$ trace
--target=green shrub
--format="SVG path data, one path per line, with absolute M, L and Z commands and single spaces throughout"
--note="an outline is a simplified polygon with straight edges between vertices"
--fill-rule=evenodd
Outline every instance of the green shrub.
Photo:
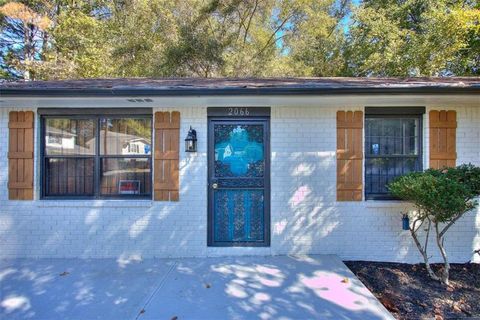
M 423 172 L 412 173 L 399 177 L 387 186 L 393 196 L 413 203 L 417 210 L 408 214 L 411 220 L 410 231 L 416 245 L 423 257 L 429 273 L 431 277 L 448 285 L 449 267 L 447 256 L 443 244 L 446 231 L 463 215 L 477 206 L 479 202 L 475 199 L 480 193 L 480 168 L 468 163 L 455 168 L 429 169 Z M 444 270 L 440 276 L 434 274 L 429 265 L 427 249 L 431 226 L 435 232 L 437 245 L 444 260 Z M 422 226 L 426 227 L 426 236 L 424 245 L 419 242 L 418 232 Z

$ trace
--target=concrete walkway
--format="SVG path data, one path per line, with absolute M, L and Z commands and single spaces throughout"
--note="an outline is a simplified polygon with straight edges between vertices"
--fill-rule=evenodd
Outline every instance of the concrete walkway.
M 312 319 L 394 319 L 336 256 L 280 256 L 276 257 L 248 257 L 185 259 L 154 259 L 141 261 L 125 259 L 104 259 L 92 260 L 70 259 L 36 259 L 0 260 L 0 319 L 138 319 L 142 320 L 153 319 Z

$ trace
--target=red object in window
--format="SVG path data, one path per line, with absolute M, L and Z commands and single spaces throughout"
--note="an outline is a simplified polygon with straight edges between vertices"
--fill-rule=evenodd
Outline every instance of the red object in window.
M 138 180 L 120 180 L 119 183 L 119 194 L 139 194 L 140 192 L 140 181 Z

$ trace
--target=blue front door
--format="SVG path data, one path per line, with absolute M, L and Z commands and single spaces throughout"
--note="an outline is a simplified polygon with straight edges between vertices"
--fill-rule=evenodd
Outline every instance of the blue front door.
M 209 218 L 208 243 L 212 246 L 269 246 L 269 144 L 268 119 L 221 119 L 209 118 Z

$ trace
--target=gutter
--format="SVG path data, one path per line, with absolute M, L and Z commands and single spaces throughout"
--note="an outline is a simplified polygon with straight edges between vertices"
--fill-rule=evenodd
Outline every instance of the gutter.
M 310 87 L 306 88 L 298 87 L 274 88 L 275 87 L 249 88 L 216 88 L 212 89 L 208 88 L 160 88 L 113 88 L 109 89 L 103 88 L 88 88 L 84 89 L 76 88 L 0 88 L 0 97 L 107 97 L 158 96 L 227 96 L 264 95 L 278 95 L 282 96 L 289 95 L 378 95 L 376 94 L 389 95 L 422 94 L 449 95 L 480 95 L 480 84 L 467 87 L 443 86 L 399 87 L 376 87 L 372 88 L 360 87 L 351 87 L 347 88 L 341 87 Z

